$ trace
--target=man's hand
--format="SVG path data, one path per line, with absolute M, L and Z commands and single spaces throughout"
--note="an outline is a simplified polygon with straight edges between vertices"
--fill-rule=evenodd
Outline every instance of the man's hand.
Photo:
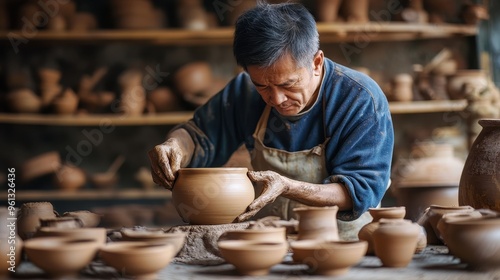
M 148 153 L 151 165 L 151 170 L 153 181 L 157 184 L 171 190 L 180 168 L 186 166 L 189 162 L 193 153 L 194 147 L 193 141 L 187 132 L 183 129 L 172 132 L 171 136 L 163 143 L 156 146 L 151 150 Z
M 263 190 L 260 196 L 255 199 L 247 208 L 246 212 L 238 216 L 235 220 L 235 222 L 241 222 L 246 220 L 253 216 L 266 205 L 273 202 L 277 197 L 287 190 L 287 178 L 282 176 L 275 172 L 271 171 L 249 171 L 248 176 L 252 182 L 260 182 L 263 186 Z

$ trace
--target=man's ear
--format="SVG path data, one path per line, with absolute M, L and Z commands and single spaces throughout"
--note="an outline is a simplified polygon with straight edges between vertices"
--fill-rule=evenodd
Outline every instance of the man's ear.
M 324 54 L 322 50 L 318 50 L 313 59 L 313 73 L 315 76 L 319 76 L 321 75 L 324 62 Z

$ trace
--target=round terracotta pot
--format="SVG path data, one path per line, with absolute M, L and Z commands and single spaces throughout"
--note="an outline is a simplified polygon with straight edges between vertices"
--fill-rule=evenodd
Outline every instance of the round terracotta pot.
M 29 202 L 22 205 L 18 212 L 17 219 L 17 230 L 20 237 L 24 240 L 32 238 L 35 233 L 40 226 L 41 225 L 40 220 L 43 219 L 53 219 L 57 217 L 57 215 L 51 203 L 47 202 Z
M 12 112 L 21 113 L 38 113 L 42 106 L 42 102 L 40 98 L 30 89 L 25 88 L 21 89 L 14 90 L 10 92 L 6 95 L 6 101 Z
M 177 211 L 184 221 L 193 224 L 221 224 L 232 223 L 237 216 L 245 212 L 248 205 L 253 201 L 255 196 L 254 191 L 253 184 L 247 176 L 248 168 L 181 168 L 179 172 L 172 191 L 172 200 Z
M 406 213 L 406 210 L 404 206 L 399 207 L 393 207 L 371 208 L 370 207 L 369 212 L 373 218 L 372 222 L 369 223 L 362 227 L 358 233 L 358 238 L 361 240 L 366 240 L 368 243 L 367 254 L 374 254 L 373 241 L 373 232 L 378 228 L 379 224 L 379 220 L 383 218 L 386 219 L 403 219 Z
M 408 220 L 398 219 L 381 219 L 379 222 L 379 227 L 373 232 L 373 237 L 375 253 L 381 260 L 384 266 L 391 267 L 406 267 L 411 261 L 417 247 L 417 244 L 420 233 L 420 226 Z
M 445 238 L 446 240 L 445 235 L 448 234 L 448 222 L 454 221 L 465 220 L 480 218 L 484 217 L 482 213 L 477 210 L 475 210 L 471 212 L 461 213 L 448 213 L 443 215 L 439 220 L 436 226 L 438 231 L 439 237 L 442 242 L 442 243 L 446 245 Z M 453 251 L 449 251 L 450 254 L 453 254 Z
M 464 91 L 464 85 L 467 84 L 476 88 L 488 88 L 488 80 L 484 71 L 471 69 L 467 69 L 465 70 L 459 70 L 453 75 L 449 77 L 448 82 L 447 88 L 450 99 L 461 99 L 465 98 Z
M 249 240 L 265 242 L 274 242 L 279 241 L 286 242 L 286 227 L 276 227 L 278 228 L 270 227 L 265 228 L 257 228 L 238 230 L 233 230 L 227 231 L 220 236 L 219 240 Z
M 391 92 L 390 96 L 392 101 L 405 102 L 409 102 L 413 100 L 413 79 L 411 75 L 407 74 L 397 74 L 393 79 L 391 85 Z
M 65 164 L 58 170 L 54 176 L 54 183 L 56 187 L 62 190 L 67 191 L 75 191 L 83 187 L 86 182 L 86 175 L 84 171 L 80 168 L 69 164 Z
M 317 0 L 315 1 L 316 5 L 316 13 L 317 21 L 322 22 L 334 22 L 337 20 L 340 6 L 342 2 L 342 0 Z
M 470 150 L 464 166 L 459 185 L 459 205 L 469 205 L 477 209 L 483 209 L 483 208 L 500 211 L 500 119 L 483 119 L 478 122 L 483 128 L 473 144 Z
M 351 0 L 349 1 L 343 1 L 341 9 L 341 12 L 347 22 L 356 23 L 364 23 L 369 22 L 369 0 Z
M 336 218 L 338 210 L 338 206 L 334 206 L 330 207 L 303 207 L 292 209 L 299 217 L 298 235 L 296 240 L 306 240 L 311 239 L 329 241 L 338 241 L 339 239 L 338 227 Z

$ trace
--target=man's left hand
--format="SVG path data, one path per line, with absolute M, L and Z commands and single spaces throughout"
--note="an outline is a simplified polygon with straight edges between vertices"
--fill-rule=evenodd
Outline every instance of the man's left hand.
M 255 199 L 247 208 L 246 212 L 238 216 L 234 221 L 237 222 L 242 222 L 247 220 L 254 215 L 266 205 L 273 202 L 278 196 L 285 192 L 288 186 L 286 182 L 286 178 L 273 171 L 249 171 L 248 176 L 251 181 L 261 183 L 263 186 L 263 190 L 260 196 Z

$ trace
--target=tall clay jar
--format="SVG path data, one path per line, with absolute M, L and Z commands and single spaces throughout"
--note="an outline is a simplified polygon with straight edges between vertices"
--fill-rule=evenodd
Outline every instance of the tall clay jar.
M 331 241 L 339 241 L 339 236 L 337 222 L 337 218 L 338 206 L 332 206 L 330 207 L 301 207 L 293 209 L 294 212 L 298 214 L 299 218 L 298 233 L 297 240 L 305 240 L 309 239 Z
M 488 209 L 500 211 L 500 119 L 483 119 L 478 122 L 483 128 L 478 136 L 472 145 L 465 163 L 461 177 L 459 187 L 459 205 L 469 205 L 476 209 Z
M 379 226 L 379 222 L 381 218 L 388 219 L 401 219 L 405 217 L 406 211 L 404 205 L 399 207 L 392 207 L 370 208 L 369 212 L 373 219 L 372 221 L 361 228 L 358 234 L 358 238 L 361 240 L 366 240 L 368 243 L 367 255 L 374 254 L 373 241 L 373 233 Z
M 51 203 L 47 202 L 29 202 L 23 204 L 18 212 L 17 219 L 17 231 L 20 237 L 24 240 L 31 238 L 37 230 L 41 225 L 40 219 L 55 219 L 57 216 Z
M 340 6 L 342 2 L 342 0 L 317 0 L 315 1 L 316 5 L 316 13 L 317 21 L 322 22 L 334 22 L 337 20 Z
M 419 237 L 421 230 L 419 225 L 408 220 L 398 219 L 381 219 L 379 222 L 379 227 L 374 231 L 373 236 L 374 248 L 376 256 L 380 258 L 384 266 L 389 267 L 406 267 L 411 261 L 416 250 Z

